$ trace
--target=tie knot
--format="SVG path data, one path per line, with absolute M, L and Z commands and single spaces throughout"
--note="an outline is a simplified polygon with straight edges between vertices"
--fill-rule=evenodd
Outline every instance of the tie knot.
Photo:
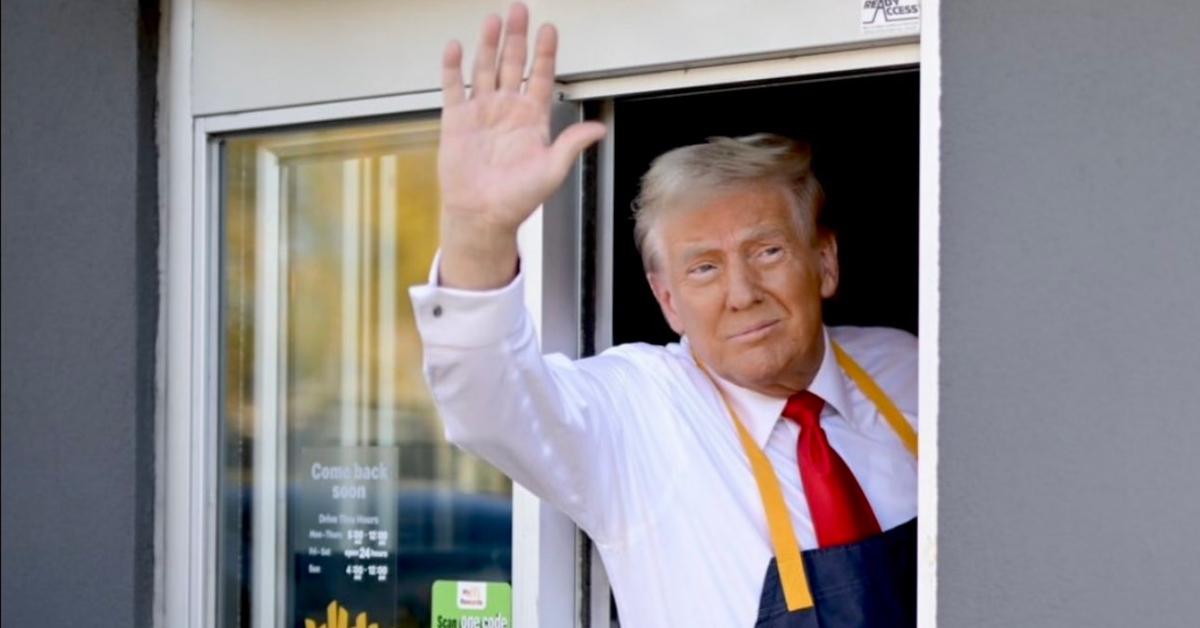
M 787 418 L 797 422 L 802 428 L 814 427 L 818 425 L 820 415 L 825 403 L 823 399 L 810 391 L 804 390 L 789 397 L 782 414 Z

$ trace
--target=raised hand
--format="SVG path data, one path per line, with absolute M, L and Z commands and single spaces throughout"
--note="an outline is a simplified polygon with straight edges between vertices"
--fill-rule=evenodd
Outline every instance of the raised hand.
M 551 143 L 549 126 L 558 36 L 553 25 L 545 24 L 538 30 L 530 78 L 521 91 L 527 52 L 528 9 L 519 2 L 509 8 L 503 51 L 499 52 L 501 22 L 494 14 L 485 19 L 474 65 L 470 98 L 466 97 L 461 69 L 462 49 L 456 40 L 449 43 L 444 51 L 442 84 L 444 97 L 438 167 L 441 196 L 441 281 L 446 286 L 479 289 L 499 287 L 511 280 L 516 269 L 516 229 L 560 185 L 580 153 L 605 134 L 605 126 L 596 122 L 576 123 L 566 129 Z

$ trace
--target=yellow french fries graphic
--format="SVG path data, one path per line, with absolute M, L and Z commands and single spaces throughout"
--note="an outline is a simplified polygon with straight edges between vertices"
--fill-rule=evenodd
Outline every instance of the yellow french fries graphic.
M 305 619 L 305 628 L 379 628 L 378 623 L 368 623 L 368 618 L 366 613 L 360 613 L 356 615 L 353 627 L 349 624 L 349 611 L 344 607 L 340 606 L 335 599 L 327 607 L 326 622 L 318 624 L 316 620 L 310 619 Z

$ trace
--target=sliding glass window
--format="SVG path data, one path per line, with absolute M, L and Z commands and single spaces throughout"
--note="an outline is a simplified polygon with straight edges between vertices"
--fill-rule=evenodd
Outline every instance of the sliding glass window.
M 437 244 L 436 120 L 401 121 L 226 137 L 219 142 L 221 391 L 217 582 L 219 626 L 330 628 L 428 626 L 430 589 L 434 579 L 511 580 L 511 485 L 508 479 L 484 463 L 447 444 L 421 375 L 420 347 L 406 287 L 424 282 Z

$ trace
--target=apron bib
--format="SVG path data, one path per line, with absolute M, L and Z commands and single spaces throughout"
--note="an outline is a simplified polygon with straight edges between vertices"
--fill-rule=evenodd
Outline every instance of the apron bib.
M 775 557 L 770 562 L 765 575 L 756 628 L 906 628 L 916 625 L 916 518 L 896 527 L 858 542 L 839 546 L 801 551 L 774 470 L 762 449 L 755 443 L 719 386 L 714 383 L 736 428 L 740 441 L 750 461 L 766 514 Z M 841 367 L 876 406 L 914 458 L 917 454 L 917 435 L 898 408 L 869 375 L 836 343 L 831 345 Z M 709 375 L 698 358 L 696 363 Z

